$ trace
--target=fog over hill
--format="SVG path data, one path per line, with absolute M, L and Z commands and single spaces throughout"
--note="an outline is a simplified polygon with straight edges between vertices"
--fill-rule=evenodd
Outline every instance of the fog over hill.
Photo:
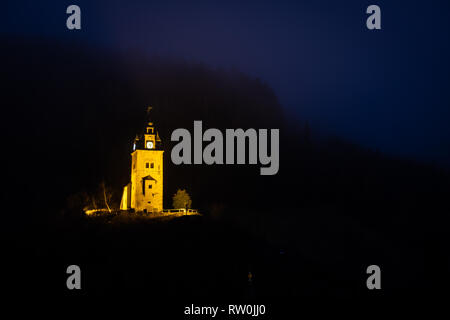
M 131 142 L 145 124 L 145 107 L 154 106 L 154 121 L 162 140 L 165 151 L 164 166 L 164 202 L 166 207 L 171 207 L 171 197 L 179 187 L 185 189 L 192 195 L 193 207 L 200 209 L 208 218 L 232 222 L 276 246 L 286 247 L 308 260 L 315 260 L 330 266 L 331 253 L 363 265 L 368 257 L 353 255 L 368 250 L 391 266 L 394 274 L 421 275 L 436 267 L 444 280 L 448 280 L 449 260 L 443 244 L 449 240 L 445 232 L 450 208 L 448 198 L 450 191 L 448 173 L 441 169 L 391 157 L 332 138 L 315 139 L 315 133 L 287 117 L 274 92 L 263 80 L 250 77 L 236 70 L 221 70 L 197 63 L 170 60 L 161 57 L 117 56 L 100 50 L 48 41 L 2 39 L 2 56 L 5 63 L 2 108 L 4 113 L 1 131 L 5 153 L 2 158 L 3 176 L 2 202 L 8 214 L 6 223 L 15 226 L 8 232 L 38 233 L 60 221 L 62 212 L 75 217 L 80 211 L 67 213 L 67 197 L 80 192 L 93 192 L 102 180 L 113 189 L 117 200 L 129 178 Z M 276 176 L 260 176 L 259 165 L 173 165 L 170 159 L 172 130 L 186 128 L 193 133 L 193 120 L 202 120 L 204 128 L 268 128 L 280 128 L 280 170 Z M 411 270 L 402 271 L 405 263 L 413 261 L 414 255 L 432 255 L 427 265 L 414 266 Z M 422 286 L 436 286 L 434 275 L 420 280 Z M 394 260 L 399 251 L 405 260 Z

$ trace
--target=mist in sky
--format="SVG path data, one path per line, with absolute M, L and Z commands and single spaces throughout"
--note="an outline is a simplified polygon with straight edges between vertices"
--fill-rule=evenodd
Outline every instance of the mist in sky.
M 450 4 L 445 1 L 378 1 L 374 3 L 366 1 L 226 1 L 221 2 L 161 1 L 27 1 L 8 1 L 3 10 L 1 35 L 11 37 L 28 37 L 78 43 L 121 55 L 125 60 L 140 56 L 166 56 L 208 64 L 215 68 L 234 68 L 260 78 L 273 87 L 287 113 L 297 118 L 302 125 L 307 120 L 313 130 L 342 137 L 365 146 L 393 154 L 450 165 L 450 46 L 449 42 L 450 18 Z M 72 4 L 80 6 L 82 14 L 82 30 L 72 32 L 66 28 L 66 7 Z M 382 30 L 371 31 L 366 28 L 366 7 L 372 4 L 380 6 L 382 14 Z

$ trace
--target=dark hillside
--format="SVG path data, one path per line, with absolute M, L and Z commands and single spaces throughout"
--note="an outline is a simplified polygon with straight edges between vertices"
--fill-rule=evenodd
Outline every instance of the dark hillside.
M 324 292 L 333 295 L 357 296 L 363 288 L 356 275 L 375 259 L 388 269 L 386 277 L 391 280 L 386 294 L 423 289 L 438 292 L 449 283 L 450 260 L 448 247 L 449 181 L 448 172 L 431 166 L 394 158 L 335 139 L 317 139 L 306 128 L 289 125 L 275 94 L 264 82 L 236 71 L 218 70 L 203 65 L 160 58 L 118 57 L 101 51 L 61 44 L 3 39 L 2 55 L 5 62 L 2 106 L 7 112 L 2 124 L 4 181 L 2 195 L 5 234 L 10 235 L 15 260 L 23 263 L 21 274 L 26 273 L 27 262 L 36 263 L 51 281 L 51 293 L 60 288 L 60 277 L 52 278 L 54 269 L 75 260 L 90 267 L 88 276 L 103 283 L 99 286 L 87 285 L 87 294 L 121 294 L 132 291 L 146 292 L 149 286 L 160 287 L 164 294 L 180 298 L 185 294 L 201 297 L 245 296 L 247 288 L 246 276 L 249 268 L 255 272 L 255 285 L 260 296 L 312 295 Z M 129 176 L 131 141 L 145 123 L 145 108 L 148 104 L 154 106 L 154 118 L 165 148 L 165 206 L 171 206 L 170 198 L 178 188 L 186 188 L 193 198 L 193 206 L 205 213 L 203 217 L 184 218 L 161 224 L 127 225 L 110 225 L 86 220 L 81 211 L 67 208 L 68 197 L 79 192 L 93 192 L 102 180 L 115 191 L 117 200 Z M 175 166 L 170 162 L 171 132 L 177 128 L 186 128 L 193 132 L 193 120 L 202 120 L 205 128 L 280 128 L 280 170 L 276 176 L 259 176 L 259 166 Z M 111 285 L 110 278 L 117 279 L 116 286 Z

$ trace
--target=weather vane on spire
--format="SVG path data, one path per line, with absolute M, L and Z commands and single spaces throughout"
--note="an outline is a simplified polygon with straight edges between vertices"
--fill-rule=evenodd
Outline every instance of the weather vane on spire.
M 150 113 L 150 112 L 153 108 L 152 106 L 148 106 L 147 109 L 147 113 L 146 111 L 147 115 L 147 119 L 150 123 L 151 122 Z

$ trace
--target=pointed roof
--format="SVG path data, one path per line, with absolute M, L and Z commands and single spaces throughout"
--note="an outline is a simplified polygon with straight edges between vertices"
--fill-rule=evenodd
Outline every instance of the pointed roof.
M 146 176 L 141 179 L 144 180 L 151 180 L 158 181 L 149 175 Z

